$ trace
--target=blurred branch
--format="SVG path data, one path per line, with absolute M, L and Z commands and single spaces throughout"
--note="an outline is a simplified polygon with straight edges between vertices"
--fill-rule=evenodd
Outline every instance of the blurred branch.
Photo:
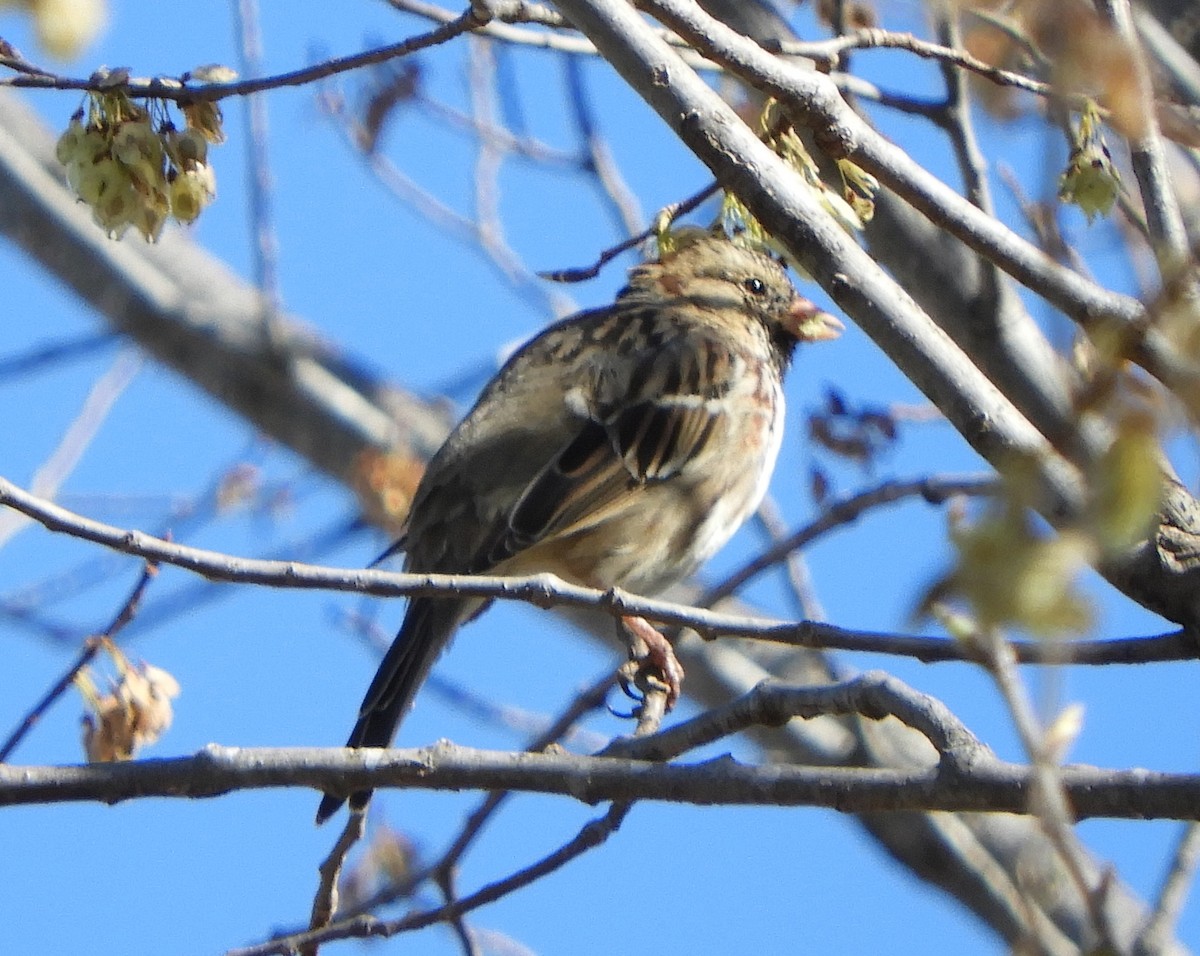
M 134 515 L 149 514 L 150 533 L 167 540 L 187 540 L 238 512 L 269 519 L 280 503 L 299 504 L 305 496 L 295 479 L 259 484 L 246 464 L 248 451 L 240 448 L 229 461 L 217 466 L 206 486 L 195 495 L 123 499 L 117 495 L 83 496 L 82 503 L 107 514 L 128 512 L 131 506 Z M 27 628 L 50 642 L 73 647 L 78 643 L 81 632 L 91 631 L 89 626 L 50 617 L 50 609 L 70 604 L 91 590 L 108 585 L 114 577 L 129 572 L 130 564 L 119 551 L 91 552 L 75 562 L 19 584 L 0 594 L 0 618 Z M 133 626 L 134 632 L 159 624 L 166 618 L 194 610 L 210 600 L 216 584 L 193 579 L 178 588 L 160 591 L 159 598 L 142 608 Z M 363 525 L 353 517 L 341 519 L 326 528 L 282 542 L 256 556 L 301 558 L 314 562 Z M 314 477 L 307 486 L 315 491 L 321 482 Z
M 446 233 L 479 253 L 512 287 L 515 291 L 540 310 L 554 317 L 562 317 L 572 311 L 573 303 L 568 296 L 537 281 L 537 277 L 524 263 L 496 231 L 486 228 L 486 224 L 458 212 L 425 190 L 380 152 L 362 150 L 365 130 L 348 110 L 342 97 L 328 89 L 321 97 L 321 104 L 327 114 L 336 120 L 346 139 L 350 143 L 379 182 L 399 200 Z M 487 135 L 481 135 L 481 150 L 486 149 Z
M 968 75 L 949 60 L 940 60 L 940 66 L 947 93 L 945 107 L 942 116 L 934 119 L 948 134 L 955 151 L 968 200 L 990 215 L 995 215 L 987 174 L 987 162 L 978 145 L 970 107 Z M 935 17 L 938 34 L 947 47 L 959 47 L 963 41 L 958 8 L 946 6 L 931 11 Z
M 1170 280 L 1191 258 L 1190 245 L 1168 168 L 1167 159 L 1154 105 L 1154 92 L 1140 42 L 1134 27 L 1129 0 L 1098 0 L 1097 5 L 1122 39 L 1126 41 L 1132 57 L 1133 80 L 1141 107 L 1139 118 L 1144 128 L 1130 139 L 1130 161 L 1139 184 L 1153 251 L 1159 262 L 1160 272 Z
M 827 616 L 816 590 L 807 560 L 799 550 L 793 549 L 783 559 L 787 580 L 796 616 L 817 621 L 825 621 Z M 776 546 L 787 537 L 787 528 L 779 504 L 769 493 L 760 504 L 755 516 L 755 522 L 765 534 L 771 546 Z M 705 594 L 697 602 L 698 606 L 712 606 L 705 603 Z
M 588 165 L 611 209 L 621 232 L 631 236 L 640 233 L 644 227 L 644 217 L 637 197 L 625 179 L 608 144 L 598 131 L 597 122 L 580 63 L 576 58 L 565 58 L 563 66 L 568 88 L 568 100 Z
M 935 476 L 907 481 L 889 480 L 851 496 L 824 505 L 820 516 L 794 532 L 784 535 L 742 567 L 730 574 L 718 585 L 708 590 L 697 603 L 707 607 L 734 593 L 758 575 L 784 560 L 793 552 L 807 546 L 825 534 L 856 521 L 870 511 L 916 496 L 931 505 L 941 505 L 955 497 L 992 496 L 1001 490 L 1000 480 L 991 476 L 967 476 L 962 478 Z
M 245 152 L 248 188 L 249 219 L 253 238 L 252 244 L 256 283 L 263 300 L 263 321 L 269 338 L 277 337 L 277 316 L 281 313 L 283 300 L 279 276 L 279 246 L 272 206 L 272 180 L 268 150 L 268 132 L 266 100 L 259 95 L 248 95 L 245 107 Z M 251 78 L 260 76 L 263 56 L 260 18 L 257 0 L 235 0 L 235 9 L 241 72 Z
M 974 635 L 973 640 L 987 656 L 987 665 L 1005 702 L 1030 765 L 1032 778 L 1030 806 L 1038 818 L 1049 844 L 1058 855 L 1082 906 L 1089 917 L 1089 936 L 1099 940 L 1099 948 L 1117 951 L 1111 922 L 1107 912 L 1105 887 L 1112 880 L 1108 873 L 1095 874 L 1089 871 L 1086 851 L 1074 832 L 1075 817 L 1060 763 L 1062 755 L 1075 738 L 1069 729 L 1043 728 L 1035 713 L 1033 702 L 1017 671 L 1017 660 L 1008 644 L 996 630 Z M 1068 725 L 1059 715 L 1060 728 Z
M 281 317 L 280 340 L 269 344 L 262 335 L 260 295 L 178 231 L 167 231 L 156 244 L 110 241 L 66 188 L 61 167 L 53 156 L 53 140 L 42 125 L 11 95 L 0 97 L 0 230 L 103 315 L 114 329 L 128 335 L 158 360 L 176 370 L 270 436 L 353 488 L 362 452 L 372 450 L 403 451 L 427 457 L 441 442 L 449 426 L 448 413 L 387 386 L 291 317 Z
M 1135 956 L 1149 956 L 1160 951 L 1173 934 L 1190 890 L 1194 884 L 1197 868 L 1200 864 L 1200 827 L 1195 822 L 1183 825 L 1173 854 L 1169 871 L 1165 878 L 1153 911 L 1139 935 L 1134 951 Z
M 142 361 L 139 355 L 124 349 L 92 386 L 78 414 L 69 425 L 55 449 L 34 474 L 30 485 L 40 497 L 52 499 L 77 465 L 104 422 L 116 401 L 141 369 Z M 0 515 L 0 548 L 28 523 L 14 513 Z
M 339 887 L 346 859 L 350 851 L 363 835 L 366 825 L 366 815 L 359 813 L 350 813 L 335 844 L 318 868 L 319 882 L 310 913 L 310 928 L 323 927 L 329 923 L 335 910 Z M 304 956 L 314 956 L 319 950 L 310 942 L 308 945 L 298 945 L 289 951 Z
M 9 355 L 0 358 L 0 382 L 60 365 L 64 361 L 86 356 L 111 348 L 116 341 L 112 332 L 98 332 L 37 346 L 25 354 Z
M 447 875 L 458 871 L 463 858 L 496 813 L 512 795 L 510 791 L 491 791 L 467 817 L 460 831 L 448 849 L 433 863 L 375 893 L 370 897 L 338 911 L 339 922 L 343 923 L 356 916 L 373 912 L 382 906 L 413 895 L 422 884 L 430 880 L 445 883 Z M 543 752 L 570 734 L 579 720 L 592 711 L 603 707 L 606 696 L 615 683 L 615 674 L 609 673 L 578 694 L 563 712 L 525 748 L 525 752 L 536 753 Z
M 450 128 L 467 131 L 479 139 L 487 142 L 494 148 L 540 165 L 545 168 L 579 169 L 584 161 L 577 151 L 560 149 L 529 135 L 518 135 L 496 122 L 482 123 L 477 119 L 426 94 L 417 82 L 412 94 L 413 103 L 434 121 L 442 123 Z M 356 128 L 355 133 L 361 148 L 370 153 L 371 143 L 361 143 L 361 134 Z

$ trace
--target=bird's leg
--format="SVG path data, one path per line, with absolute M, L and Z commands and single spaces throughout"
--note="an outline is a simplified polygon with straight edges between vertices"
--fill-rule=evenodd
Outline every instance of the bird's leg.
M 665 636 L 642 617 L 629 615 L 620 617 L 621 627 L 630 651 L 630 661 L 622 667 L 621 678 L 625 686 L 644 687 L 665 692 L 665 708 L 668 712 L 675 704 L 680 694 L 684 671 L 675 654 L 672 646 Z

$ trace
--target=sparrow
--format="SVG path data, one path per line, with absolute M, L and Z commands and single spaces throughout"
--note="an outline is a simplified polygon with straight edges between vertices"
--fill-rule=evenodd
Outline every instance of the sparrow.
M 505 575 L 550 573 L 577 585 L 652 595 L 686 577 L 718 550 L 756 509 L 766 491 L 781 443 L 784 415 L 782 379 L 797 344 L 835 338 L 844 326 L 797 293 L 777 260 L 724 236 L 695 229 L 675 232 L 670 251 L 631 270 L 628 283 L 610 306 L 579 313 L 549 327 L 510 357 L 430 462 L 415 494 L 402 543 L 408 572 Z M 366 692 L 347 747 L 387 747 L 422 682 L 458 627 L 484 608 L 483 599 L 443 596 L 411 598 L 402 626 Z M 321 801 L 316 822 L 328 820 L 346 798 L 329 794 Z M 350 797 L 352 810 L 365 809 L 369 790 Z M 654 629 L 641 618 L 625 621 L 631 631 Z

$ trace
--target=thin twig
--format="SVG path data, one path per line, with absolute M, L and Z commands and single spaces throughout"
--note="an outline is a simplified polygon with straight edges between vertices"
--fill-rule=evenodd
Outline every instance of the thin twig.
M 102 551 L 0 596 L 0 616 L 20 624 L 53 643 L 74 646 L 80 629 L 76 624 L 51 620 L 46 610 L 104 585 L 130 566 L 119 551 Z M 167 503 L 165 512 L 152 518 L 155 535 L 165 540 L 187 538 L 230 512 L 230 503 L 222 498 L 223 477 L 230 471 L 220 468 L 210 485 L 192 498 L 184 496 Z M 196 609 L 224 592 L 213 582 L 196 579 L 164 593 L 142 609 L 132 627 L 139 633 L 183 613 L 194 613 Z M 364 529 L 358 512 L 293 540 L 282 541 L 262 556 L 314 560 L 345 543 L 349 536 Z M 293 480 L 261 485 L 240 505 L 259 517 L 284 493 L 293 505 L 302 501 L 303 491 Z M 114 510 L 110 496 L 87 496 L 82 500 L 106 511 Z
M 791 549 L 785 560 L 788 581 L 796 609 L 801 617 L 809 620 L 822 621 L 826 619 L 826 614 L 817 594 L 805 558 L 799 549 Z M 777 545 L 787 537 L 787 529 L 777 502 L 769 494 L 759 506 L 756 518 L 773 545 Z
M 8 379 L 39 372 L 44 368 L 110 348 L 117 340 L 116 332 L 106 331 L 83 335 L 36 346 L 27 352 L 0 357 L 0 383 Z
M 556 148 L 530 135 L 518 135 L 497 123 L 482 124 L 475 118 L 424 93 L 418 88 L 413 95 L 413 103 L 431 119 L 453 129 L 467 132 L 496 149 L 550 168 L 579 169 L 582 161 L 578 153 Z
M 995 628 L 977 634 L 976 642 L 987 657 L 989 669 L 1005 703 L 1031 766 L 1033 781 L 1030 796 L 1030 811 L 1035 815 L 1076 889 L 1092 922 L 1092 930 L 1107 948 L 1112 948 L 1112 930 L 1105 903 L 1105 884 L 1103 878 L 1093 887 L 1088 878 L 1089 865 L 1074 832 L 1074 819 L 1062 773 L 1060 751 L 1063 745 L 1052 742 L 1050 734 L 1037 718 L 1026 688 L 1018 673 L 1016 657 L 1008 643 Z
M 669 224 L 679 217 L 693 210 L 720 190 L 719 183 L 713 182 L 688 198 L 663 210 L 654 225 L 603 251 L 592 266 L 538 272 L 539 276 L 550 281 L 572 283 L 583 281 L 596 277 L 604 266 L 620 255 L 654 236 L 656 227 L 661 224 Z
M 601 817 L 586 824 L 572 840 L 537 862 L 503 879 L 488 885 L 470 895 L 438 908 L 410 914 L 397 920 L 384 922 L 368 915 L 333 924 L 319 931 L 280 938 L 260 945 L 231 951 L 226 956 L 265 956 L 290 954 L 302 946 L 349 938 L 387 937 L 439 923 L 452 921 L 471 911 L 502 898 L 559 869 L 588 851 L 604 843 L 620 825 L 630 808 L 628 803 L 615 804 Z
M 338 887 L 345 861 L 349 851 L 361 840 L 365 827 L 365 813 L 351 812 L 336 843 L 318 869 L 320 880 L 311 910 L 309 932 L 329 926 L 338 903 Z M 316 956 L 317 944 L 305 944 L 298 948 L 301 956 Z
M 499 176 L 504 155 L 489 138 L 481 137 L 478 141 L 474 167 L 473 186 L 474 221 L 484 249 L 497 249 L 505 259 L 516 259 L 515 254 L 506 240 L 500 209 Z M 470 39 L 468 45 L 468 82 L 473 121 L 480 128 L 496 126 L 495 89 L 495 62 L 490 40 L 476 37 Z
M 246 132 L 246 163 L 249 183 L 248 198 L 250 223 L 253 236 L 253 255 L 256 283 L 262 299 L 262 326 L 267 342 L 277 342 L 281 337 L 275 327 L 282 310 L 282 296 L 278 269 L 279 247 L 272 208 L 271 168 L 269 160 L 266 100 L 260 95 L 248 95 L 245 112 Z M 262 43 L 257 0 L 236 0 L 235 5 L 241 71 L 243 75 L 253 78 L 261 75 Z
M 144 359 L 131 349 L 122 349 L 105 372 L 92 385 L 78 413 L 70 423 L 57 445 L 46 460 L 36 471 L 31 482 L 32 489 L 41 497 L 54 498 L 62 484 L 74 470 L 107 418 L 117 400 L 125 391 L 141 369 Z M 6 543 L 29 522 L 12 513 L 0 515 L 0 547 Z
M 552 316 L 559 317 L 575 311 L 575 303 L 568 297 L 557 290 L 545 288 L 507 244 L 499 240 L 479 223 L 453 209 L 425 190 L 379 151 L 362 151 L 365 130 L 348 111 L 343 101 L 330 89 L 322 94 L 321 103 L 327 114 L 336 119 L 343 134 L 382 185 L 434 226 L 478 253 L 523 297 L 538 309 Z
M 1200 824 L 1188 823 L 1182 827 L 1172 858 L 1171 865 L 1160 890 L 1153 910 L 1139 934 L 1133 950 L 1134 956 L 1151 956 L 1164 952 L 1180 917 L 1195 878 L 1197 868 L 1200 863 Z
M 986 172 L 986 161 L 978 145 L 972 120 L 966 75 L 947 59 L 939 61 L 947 92 L 944 122 L 940 124 L 950 137 L 964 182 L 966 195 L 972 203 L 989 214 L 995 215 Z M 962 41 L 959 8 L 951 6 L 936 7 L 937 27 L 940 38 L 947 48 L 960 48 Z
M 464 956 L 482 956 L 480 949 L 476 944 L 462 913 L 456 913 L 447 920 L 458 939 L 463 950 Z M 434 879 L 442 893 L 446 906 L 453 906 L 460 898 L 457 889 L 457 875 L 454 869 L 444 869 L 434 874 Z
M 955 496 L 993 496 L 1000 490 L 999 480 L 991 475 L 960 477 L 929 477 L 903 481 L 889 480 L 844 499 L 827 504 L 819 517 L 791 534 L 783 535 L 768 548 L 704 593 L 697 604 L 708 607 L 735 593 L 752 579 L 829 532 L 850 525 L 870 511 L 913 497 L 919 497 L 930 505 L 941 505 Z
M 1097 0 L 1097 5 L 1117 33 L 1127 44 L 1132 57 L 1134 80 L 1142 107 L 1139 118 L 1144 125 L 1139 135 L 1130 138 L 1130 161 L 1139 184 L 1153 251 L 1159 263 L 1160 272 L 1166 280 L 1174 279 L 1191 258 L 1191 249 L 1179 203 L 1169 172 L 1166 155 L 1154 107 L 1154 97 L 1151 79 L 1133 22 L 1129 0 Z
M 557 29 L 570 29 L 570 24 L 558 12 L 547 6 L 526 0 L 510 0 L 504 3 L 492 3 L 491 8 L 495 17 L 506 23 L 521 23 L 537 25 Z M 449 22 L 454 16 L 452 11 L 421 0 L 384 0 L 394 9 L 429 19 L 435 22 Z
M 563 63 L 568 89 L 568 99 L 588 164 L 610 209 L 614 214 L 621 231 L 628 235 L 635 235 L 643 231 L 645 219 L 637 197 L 623 176 L 607 143 L 598 131 L 589 96 L 585 88 L 583 70 L 578 58 L 566 58 Z
M 22 70 L 20 75 L 0 80 L 0 85 L 24 88 L 111 92 L 117 87 L 132 97 L 150 97 L 181 102 L 204 101 L 216 102 L 231 97 L 308 84 L 361 68 L 398 59 L 447 42 L 485 25 L 473 7 L 451 21 L 430 31 L 387 46 L 328 60 L 318 64 L 282 74 L 223 83 L 192 85 L 182 80 L 167 78 L 131 78 L 117 86 L 103 75 L 86 78 L 70 78 L 33 70 L 22 62 L 0 60 L 0 65 Z

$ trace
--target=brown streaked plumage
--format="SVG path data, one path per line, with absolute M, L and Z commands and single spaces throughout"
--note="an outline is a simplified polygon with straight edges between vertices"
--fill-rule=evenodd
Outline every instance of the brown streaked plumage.
M 677 235 L 677 250 L 632 269 L 629 284 L 608 307 L 578 314 L 548 328 L 510 358 L 431 461 L 413 501 L 404 543 L 408 572 L 515 574 L 550 572 L 576 584 L 653 594 L 682 579 L 720 548 L 758 505 L 766 489 L 780 445 L 784 407 L 781 380 L 797 342 L 833 338 L 842 325 L 797 295 L 778 262 L 723 238 L 690 230 Z M 485 603 L 476 599 L 415 598 L 363 701 L 348 747 L 387 747 L 421 683 L 456 629 Z M 344 799 L 327 794 L 316 815 L 321 823 L 339 808 Z M 369 792 L 354 794 L 352 808 L 365 807 Z

